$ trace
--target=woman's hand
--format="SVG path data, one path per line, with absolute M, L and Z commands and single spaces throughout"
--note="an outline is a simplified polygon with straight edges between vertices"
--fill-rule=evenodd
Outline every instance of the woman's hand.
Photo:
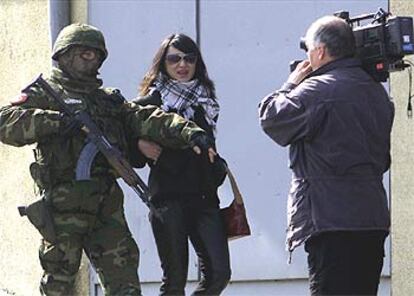
M 157 161 L 162 152 L 162 147 L 157 144 L 153 142 L 141 139 L 139 139 L 137 144 L 138 148 L 144 155 L 146 157 L 154 161 Z
M 190 141 L 190 145 L 195 153 L 199 155 L 203 153 L 207 153 L 210 162 L 214 164 L 214 159 L 217 154 L 213 148 L 214 140 L 207 136 L 205 133 L 197 132 L 199 133 L 194 134 L 191 139 Z
M 210 163 L 214 163 L 215 156 L 217 155 L 217 154 L 213 148 L 208 148 L 207 152 L 208 154 L 208 156 Z M 194 152 L 199 155 L 203 152 L 202 151 L 198 146 L 194 146 L 193 149 Z

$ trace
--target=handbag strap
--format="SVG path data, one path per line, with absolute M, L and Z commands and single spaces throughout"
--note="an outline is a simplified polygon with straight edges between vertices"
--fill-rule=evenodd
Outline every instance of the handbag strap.
M 237 184 L 236 180 L 229 167 L 227 165 L 227 172 L 231 186 L 233 192 L 234 198 L 237 204 L 242 204 L 244 203 L 243 200 L 241 193 Z

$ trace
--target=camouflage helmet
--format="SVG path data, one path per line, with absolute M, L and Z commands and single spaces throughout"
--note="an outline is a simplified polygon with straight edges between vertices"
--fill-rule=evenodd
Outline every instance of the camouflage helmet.
M 72 24 L 63 28 L 58 35 L 53 47 L 52 57 L 55 61 L 59 55 L 63 53 L 73 45 L 78 45 L 85 46 L 97 49 L 101 51 L 103 55 L 102 62 L 107 56 L 107 51 L 103 34 L 96 28 L 92 26 L 85 24 Z

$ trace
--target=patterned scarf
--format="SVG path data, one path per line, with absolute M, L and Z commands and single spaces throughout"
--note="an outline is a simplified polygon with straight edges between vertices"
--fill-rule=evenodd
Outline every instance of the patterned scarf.
M 155 81 L 155 88 L 160 92 L 162 103 L 161 108 L 167 112 L 174 112 L 189 120 L 194 120 L 195 107 L 201 106 L 204 112 L 204 117 L 206 121 L 212 129 L 214 136 L 216 133 L 216 125 L 218 118 L 220 108 L 216 100 L 208 96 L 208 92 L 204 86 L 200 84 L 197 78 L 188 82 L 181 82 L 171 79 L 167 76 L 161 73 L 160 73 Z

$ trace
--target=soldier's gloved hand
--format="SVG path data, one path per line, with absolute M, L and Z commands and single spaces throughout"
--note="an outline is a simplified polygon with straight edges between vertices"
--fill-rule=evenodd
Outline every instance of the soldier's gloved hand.
M 214 143 L 213 139 L 212 139 L 204 133 L 200 132 L 194 134 L 191 138 L 189 143 L 191 147 L 192 147 L 195 153 L 200 154 L 204 153 L 208 154 L 209 159 L 211 163 L 213 163 L 216 155 L 217 154 L 214 149 Z
M 80 131 L 82 127 L 82 123 L 75 118 L 68 115 L 64 113 L 60 113 L 59 118 L 60 116 L 60 122 L 59 135 L 61 135 L 67 137 L 72 137 L 78 134 Z

